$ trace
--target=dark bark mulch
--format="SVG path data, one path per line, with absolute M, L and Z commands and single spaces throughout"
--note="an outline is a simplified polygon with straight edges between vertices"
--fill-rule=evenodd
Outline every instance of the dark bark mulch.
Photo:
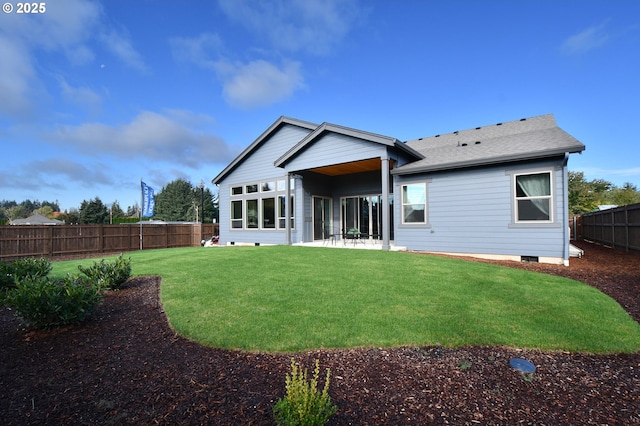
M 121 292 L 108 292 L 104 302 L 89 323 L 47 331 L 25 330 L 10 310 L 0 307 L 0 423 L 11 425 L 36 424 L 177 424 L 264 425 L 273 424 L 271 408 L 284 393 L 284 378 L 289 369 L 291 355 L 237 352 L 204 347 L 176 335 L 169 326 L 159 300 L 159 277 L 132 278 Z M 392 349 L 376 348 L 306 352 L 294 355 L 297 361 L 312 371 L 315 358 L 332 371 L 330 394 L 340 410 L 329 420 L 332 425 L 429 424 L 640 424 L 640 354 L 594 355 L 494 347 L 470 347 L 451 349 L 439 347 L 409 347 Z M 580 244 L 587 254 L 581 259 L 572 259 L 570 267 L 502 262 L 511 266 L 558 274 L 588 282 L 616 299 L 636 320 L 640 320 L 640 257 L 586 243 Z M 529 376 L 508 366 L 513 357 L 525 358 L 535 364 L 538 370 Z

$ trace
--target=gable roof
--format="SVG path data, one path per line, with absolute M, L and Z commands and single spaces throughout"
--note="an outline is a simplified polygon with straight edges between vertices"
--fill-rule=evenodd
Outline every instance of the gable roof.
M 408 141 L 407 145 L 424 155 L 424 159 L 393 169 L 392 174 L 409 174 L 454 169 L 516 161 L 551 157 L 568 153 L 582 152 L 585 148 L 583 144 L 558 127 L 552 113 L 488 126 Z
M 401 149 L 416 159 L 424 158 L 424 156 L 411 147 L 395 138 L 346 127 L 324 122 L 274 162 L 275 167 L 283 167 L 288 161 L 292 159 L 300 153 L 307 147 L 326 133 L 331 132 L 360 139 L 367 141 Z
M 217 184 L 240 164 L 266 140 L 282 126 L 286 124 L 297 126 L 311 130 L 316 129 L 318 125 L 313 123 L 308 122 L 292 118 L 281 116 L 255 140 L 244 150 L 212 180 L 212 184 Z

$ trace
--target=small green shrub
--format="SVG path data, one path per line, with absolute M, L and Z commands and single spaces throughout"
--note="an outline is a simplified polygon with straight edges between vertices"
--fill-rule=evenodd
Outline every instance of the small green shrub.
M 90 279 L 82 277 L 75 277 L 70 275 L 61 280 L 48 277 L 18 280 L 15 287 L 6 293 L 6 303 L 15 308 L 17 315 L 23 319 L 28 325 L 37 328 L 46 328 L 75 323 L 79 323 L 89 318 L 102 300 L 102 293 L 100 288 Z
M 291 374 L 286 374 L 286 397 L 278 400 L 273 408 L 274 418 L 279 426 L 320 426 L 325 425 L 331 416 L 337 412 L 338 407 L 333 404 L 328 393 L 330 374 L 328 367 L 324 386 L 321 393 L 317 388 L 319 372 L 319 361 L 316 359 L 313 378 L 308 383 L 307 378 L 307 370 L 298 366 L 292 357 L 291 364 Z
M 14 273 L 14 269 L 12 265 L 4 261 L 0 261 L 0 291 L 11 288 L 15 287 Z
M 95 281 L 103 289 L 119 290 L 128 279 L 131 275 L 131 258 L 125 259 L 122 254 L 113 261 L 109 262 L 104 259 L 101 260 L 88 267 L 78 266 L 78 269 L 90 279 Z
M 15 287 L 16 281 L 24 279 L 33 279 L 46 276 L 48 275 L 52 268 L 51 262 L 47 259 L 43 258 L 24 258 L 15 261 L 12 263 L 0 262 L 0 289 L 6 289 Z

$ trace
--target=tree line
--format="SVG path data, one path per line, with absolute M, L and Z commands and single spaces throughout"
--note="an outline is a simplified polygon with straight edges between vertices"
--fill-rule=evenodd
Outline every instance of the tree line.
M 594 179 L 590 181 L 586 180 L 583 172 L 568 172 L 569 204 L 570 214 L 581 214 L 597 210 L 599 206 L 608 205 L 614 205 L 619 206 L 640 203 L 640 192 L 636 186 L 629 182 L 624 183 L 621 188 L 603 179 Z
M 139 221 L 140 208 L 137 202 L 123 210 L 117 200 L 109 205 L 105 204 L 99 197 L 88 200 L 84 200 L 79 207 L 60 212 L 59 203 L 55 202 L 25 200 L 19 203 L 5 200 L 0 201 L 0 224 L 38 214 L 63 221 L 68 224 L 90 224 L 131 223 Z M 183 179 L 176 179 L 168 184 L 155 194 L 155 211 L 153 217 L 145 219 L 212 223 L 214 219 L 218 221 L 218 209 L 217 194 L 212 193 L 209 188 L 196 186 Z

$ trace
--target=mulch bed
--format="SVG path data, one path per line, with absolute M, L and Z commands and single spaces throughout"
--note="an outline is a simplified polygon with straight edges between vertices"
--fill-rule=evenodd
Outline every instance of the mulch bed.
M 289 371 L 291 354 L 251 353 L 207 348 L 176 335 L 169 326 L 159 300 L 160 277 L 133 277 L 122 291 L 106 293 L 105 300 L 89 323 L 46 331 L 26 330 L 11 311 L 0 307 L 0 423 L 8 425 L 45 424 L 172 424 L 273 425 L 272 406 L 284 393 L 284 375 Z M 431 346 L 312 351 L 294 354 L 297 362 L 312 370 L 315 358 L 320 360 L 321 369 L 331 368 L 330 396 L 340 410 L 329 420 L 331 425 L 518 424 L 640 425 L 640 352 L 633 354 L 599 355 L 489 347 L 446 348 Z M 618 301 L 636 321 L 640 321 L 640 257 L 588 243 L 579 243 L 586 253 L 582 259 L 572 259 L 569 267 L 509 262 L 492 262 L 571 277 L 597 287 Z M 526 376 L 508 365 L 513 357 L 526 358 L 537 367 L 537 372 Z

